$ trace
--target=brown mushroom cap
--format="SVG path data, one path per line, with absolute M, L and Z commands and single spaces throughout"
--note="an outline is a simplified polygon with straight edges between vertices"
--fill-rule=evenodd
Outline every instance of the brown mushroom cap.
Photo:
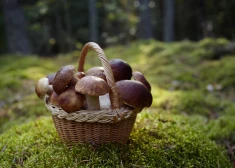
M 58 97 L 58 101 L 60 106 L 64 111 L 69 112 L 67 113 L 74 112 L 80 110 L 83 105 L 84 101 L 84 95 L 81 94 L 75 91 L 74 87 L 70 86 L 72 87 L 67 87 Z
M 37 82 L 35 87 L 35 91 L 37 95 L 40 99 L 43 99 L 45 95 L 46 95 L 49 87 L 49 82 L 48 78 L 40 78 Z
M 49 102 L 54 105 L 56 106 L 60 106 L 58 100 L 59 95 L 55 92 L 53 91 L 50 96 L 49 98 Z
M 47 77 L 49 81 L 49 85 L 52 85 L 55 77 L 56 73 L 52 73 L 52 74 L 47 75 Z
M 127 80 L 122 80 L 117 82 L 116 83 L 116 87 L 119 93 L 120 100 L 124 102 L 123 103 L 130 106 L 134 108 L 139 108 L 150 107 L 152 103 L 152 95 L 150 91 L 140 82 L 139 81 Z
M 75 86 L 79 79 L 79 78 L 73 76 L 69 83 L 68 82 L 68 86 Z
M 104 72 L 104 68 L 102 67 L 93 67 L 89 69 L 88 69 L 85 75 L 88 76 L 94 76 L 99 77 L 105 80 L 106 82 L 106 76 Z
M 113 59 L 109 61 L 111 67 L 113 72 L 114 78 L 116 82 L 122 80 L 130 80 L 132 76 L 132 69 L 130 65 L 126 62 L 120 59 Z
M 79 80 L 75 86 L 75 89 L 76 91 L 86 95 L 97 96 L 103 95 L 109 92 L 110 88 L 105 80 L 102 79 L 98 77 L 94 76 L 85 76 Z
M 151 91 L 151 86 L 145 77 L 141 72 L 136 71 L 132 73 L 132 75 L 134 79 L 135 80 L 136 80 L 142 83 Z
M 103 95 L 109 92 L 110 88 L 106 82 L 106 81 L 98 77 L 94 76 L 85 76 L 79 80 L 75 86 L 75 90 L 85 95 L 86 97 L 86 102 L 88 111 L 89 110 L 98 110 L 100 109 L 99 96 L 102 95 Z
M 83 78 L 85 76 L 84 72 L 76 72 L 74 76 L 78 78 L 79 79 Z
M 53 90 L 58 94 L 62 93 L 65 89 L 72 78 L 74 73 L 75 73 L 75 66 L 71 65 L 69 65 L 62 67 L 56 74 L 56 75 L 53 82 Z

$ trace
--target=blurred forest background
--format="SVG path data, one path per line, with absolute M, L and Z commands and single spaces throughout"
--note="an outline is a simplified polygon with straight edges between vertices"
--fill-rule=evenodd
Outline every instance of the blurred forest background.
M 200 40 L 206 37 L 223 37 L 232 40 L 235 38 L 235 24 L 234 20 L 235 12 L 235 0 L 221 0 L 217 1 L 209 0 L 132 0 L 90 0 L 86 1 L 70 0 L 3 0 L 0 5 L 3 12 L 0 13 L 0 53 L 13 52 L 11 53 L 26 54 L 53 55 L 59 53 L 65 53 L 81 47 L 85 43 L 89 41 L 98 42 L 102 47 L 117 44 L 127 44 L 133 40 L 142 39 L 154 39 L 165 42 L 184 40 L 186 39 L 196 41 Z

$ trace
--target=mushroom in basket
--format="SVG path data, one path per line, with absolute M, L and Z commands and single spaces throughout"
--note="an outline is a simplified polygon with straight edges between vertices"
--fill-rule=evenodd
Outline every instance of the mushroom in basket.
M 116 82 L 122 80 L 130 80 L 132 76 L 132 69 L 130 65 L 126 62 L 121 59 L 113 59 L 109 61 L 111 68 L 112 69 L 114 78 Z
M 135 71 L 135 73 L 134 71 L 132 75 L 134 79 L 134 80 L 138 81 L 142 83 L 151 91 L 151 86 L 145 77 L 141 72 L 137 71 Z
M 115 83 L 119 94 L 120 99 L 123 103 L 124 104 L 129 106 L 133 108 L 136 108 L 141 109 L 145 107 L 150 107 L 152 103 L 152 95 L 150 91 L 140 82 L 132 80 L 122 80 Z
M 72 112 L 74 112 L 80 110 L 84 103 L 84 95 L 80 94 L 81 93 L 76 92 L 74 86 L 70 86 L 66 88 L 64 92 L 61 93 L 58 97 L 59 106 L 65 111 L 69 113 Z
M 93 67 L 89 69 L 88 69 L 86 73 L 85 72 L 86 76 L 94 76 L 99 77 L 106 81 L 106 76 L 104 72 L 104 68 L 102 67 Z
M 75 72 L 75 67 L 72 65 L 69 65 L 62 67 L 56 74 L 54 78 L 53 85 L 53 90 L 58 94 L 62 93 L 66 88 L 70 81 L 72 79 Z
M 80 93 L 84 94 L 86 98 L 87 109 L 90 110 L 100 110 L 99 100 L 99 96 L 108 93 L 110 90 L 110 88 L 106 82 L 106 81 L 98 77 L 94 76 L 85 76 L 79 80 L 75 86 L 75 90 Z
M 56 106 L 60 106 L 59 101 L 58 103 L 58 99 L 59 95 L 55 92 L 53 91 L 49 98 L 49 102 L 52 104 Z
M 43 99 L 46 94 L 49 95 L 51 94 L 53 90 L 51 85 L 49 85 L 49 81 L 48 78 L 40 78 L 37 82 L 36 84 L 35 91 L 37 95 L 40 99 Z

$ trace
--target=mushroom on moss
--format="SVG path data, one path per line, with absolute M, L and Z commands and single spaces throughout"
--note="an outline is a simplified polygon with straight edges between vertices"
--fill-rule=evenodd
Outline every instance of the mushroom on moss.
M 113 59 L 109 61 L 111 68 L 112 69 L 114 78 L 116 82 L 122 80 L 130 80 L 132 76 L 132 69 L 130 65 L 128 63 L 121 59 Z
M 72 79 L 75 72 L 75 66 L 71 65 L 67 65 L 67 66 L 62 67 L 56 74 L 54 78 L 53 85 L 53 90 L 58 94 L 62 93 L 66 88 L 71 79 Z
M 94 76 L 85 76 L 79 80 L 75 86 L 75 90 L 80 93 L 84 94 L 86 98 L 87 108 L 89 110 L 98 110 L 100 109 L 99 100 L 99 96 L 108 93 L 110 90 L 110 88 L 106 82 L 106 81 L 98 77 Z
M 141 82 L 132 80 L 123 80 L 116 82 L 116 87 L 118 91 L 120 99 L 123 103 L 124 104 L 130 106 L 134 108 L 139 108 L 150 107 L 152 103 L 152 95 L 151 93 Z
M 151 86 L 145 77 L 141 72 L 137 71 L 136 71 L 132 73 L 132 75 L 134 79 L 134 80 L 138 81 L 142 83 L 151 91 Z

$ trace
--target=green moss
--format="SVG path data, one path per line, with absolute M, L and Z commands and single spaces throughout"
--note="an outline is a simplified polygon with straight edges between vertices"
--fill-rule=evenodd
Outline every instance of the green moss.
M 151 107 L 146 112 L 141 113 L 131 138 L 130 144 L 118 148 L 112 145 L 104 146 L 91 150 L 89 145 L 82 145 L 72 149 L 68 149 L 60 143 L 55 132 L 50 118 L 37 119 L 41 117 L 51 115 L 46 110 L 42 100 L 38 99 L 34 92 L 35 83 L 40 78 L 57 71 L 60 67 L 70 64 L 77 66 L 80 50 L 67 55 L 60 55 L 50 58 L 34 56 L 26 57 L 21 57 L 14 55 L 5 55 L 0 57 L 0 136 L 10 140 L 8 149 L 0 143 L 0 153 L 4 158 L 1 163 L 18 167 L 23 163 L 25 167 L 37 167 L 37 162 L 44 166 L 60 167 L 64 162 L 66 167 L 89 167 L 101 165 L 108 167 L 123 167 L 139 167 L 143 165 L 153 167 L 196 167 L 204 161 L 207 165 L 212 164 L 206 162 L 212 155 L 202 149 L 208 147 L 201 144 L 203 142 L 211 147 L 212 153 L 221 156 L 216 151 L 220 148 L 213 143 L 217 142 L 227 148 L 229 143 L 231 147 L 235 144 L 234 104 L 235 98 L 234 94 L 235 86 L 234 66 L 235 58 L 233 54 L 222 55 L 219 59 L 214 57 L 218 49 L 227 49 L 229 42 L 225 39 L 205 39 L 198 42 L 185 41 L 170 43 L 165 43 L 153 40 L 145 41 L 138 41 L 125 46 L 113 46 L 105 49 L 107 59 L 120 58 L 128 62 L 132 67 L 134 71 L 141 71 L 152 85 L 153 102 Z M 94 52 L 89 52 L 85 65 L 85 69 L 102 64 Z M 40 138 L 34 124 L 35 119 L 45 135 Z M 228 155 L 232 163 L 235 159 L 233 149 L 228 149 Z M 218 167 L 218 162 L 213 160 L 217 165 L 211 167 Z M 208 85 L 214 90 L 207 90 Z M 185 150 L 191 148 L 193 153 Z M 25 136 L 18 130 L 23 130 Z M 20 141 L 26 141 L 21 146 Z M 195 150 L 197 145 L 199 151 Z M 198 137 L 202 137 L 201 142 Z
M 78 145 L 71 148 L 66 147 L 58 138 L 52 123 L 52 118 L 44 117 L 36 121 L 13 128 L 0 136 L 1 145 L 0 143 L 0 162 L 3 167 L 136 167 L 134 166 L 141 167 L 147 166 L 152 167 L 216 167 L 218 164 L 223 167 L 230 167 L 229 163 L 222 148 L 217 146 L 215 143 L 204 137 L 205 136 L 185 125 L 179 125 L 172 120 L 167 120 L 163 122 L 163 117 L 153 113 L 144 112 L 139 117 L 128 144 L 124 145 L 115 145 L 109 144 L 100 146 L 95 148 L 90 145 Z M 151 120 L 154 116 L 155 120 Z
M 11 107 L 5 107 L 4 109 L 6 114 L 1 117 L 0 120 L 0 125 L 2 124 L 0 132 L 1 133 L 11 128 L 11 127 L 15 127 L 19 125 L 20 124 L 32 121 L 41 116 L 47 116 L 51 114 L 46 110 L 46 109 L 43 101 L 38 98 L 35 94 L 29 94 L 31 95 L 24 96 L 21 100 L 14 103 L 15 104 L 7 105 Z
M 37 80 L 42 77 L 44 77 L 46 73 L 47 74 L 55 69 L 56 69 L 57 65 L 52 62 L 52 58 L 51 60 L 45 58 L 43 59 L 38 58 L 40 57 L 33 56 L 27 57 L 23 57 L 11 55 L 4 55 L 6 56 L 1 56 L 0 61 L 1 62 L 2 62 L 0 69 L 1 74 L 0 79 L 1 80 L 0 85 L 1 88 L 7 88 L 10 90 L 14 89 L 15 90 L 19 90 L 20 87 L 22 87 L 24 81 L 29 80 Z
M 215 38 L 206 38 L 204 39 L 200 41 L 199 41 L 198 45 L 199 47 L 208 49 L 211 48 L 215 48 L 213 49 L 220 47 L 224 47 L 230 42 L 226 39 L 222 38 L 213 39 Z
M 227 102 L 210 94 L 196 91 L 166 91 L 164 92 L 160 92 L 158 93 L 162 93 L 157 96 L 155 96 L 154 104 L 161 110 L 165 110 L 171 112 L 171 113 L 182 114 L 190 115 L 195 114 L 202 115 L 206 117 L 210 117 L 212 115 L 220 114 L 224 111 L 224 107 Z
M 225 57 L 220 60 L 208 62 L 205 62 L 202 66 L 199 73 L 200 73 L 202 80 L 209 82 L 213 84 L 219 84 L 223 87 L 221 88 L 226 88 L 233 87 L 235 84 L 235 75 L 234 70 L 235 72 L 235 67 L 233 62 L 235 61 L 235 57 Z M 216 70 L 216 74 L 215 72 Z
M 207 127 L 205 127 L 205 132 L 209 133 L 208 134 L 208 137 L 215 140 L 230 140 L 231 142 L 235 142 L 235 127 L 234 123 L 235 117 L 235 105 L 233 104 L 229 106 L 224 110 L 223 114 L 220 114 L 220 117 L 217 119 L 209 120 L 208 124 L 207 122 Z
M 219 50 L 225 48 L 229 43 L 230 42 L 226 39 L 222 38 L 215 39 L 211 38 L 206 38 L 204 39 L 200 41 L 199 41 L 197 50 L 202 51 L 203 51 L 203 50 L 199 50 L 201 49 L 205 49 L 204 50 L 204 52 L 202 52 L 202 53 L 198 55 L 201 59 L 205 60 L 206 59 L 217 59 L 216 56 L 216 55 L 218 51 Z

